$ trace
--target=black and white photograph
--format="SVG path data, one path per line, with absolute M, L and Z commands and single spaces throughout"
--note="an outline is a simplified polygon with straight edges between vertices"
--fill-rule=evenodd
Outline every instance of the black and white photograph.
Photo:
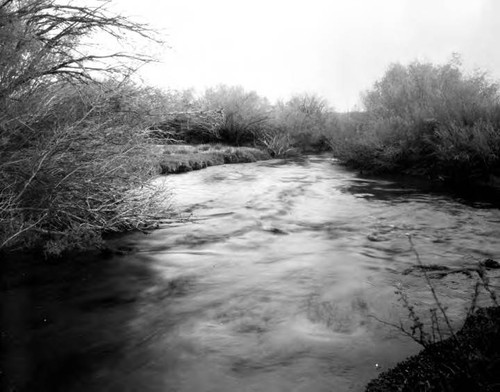
M 0 0 L 0 392 L 500 392 L 500 0 Z

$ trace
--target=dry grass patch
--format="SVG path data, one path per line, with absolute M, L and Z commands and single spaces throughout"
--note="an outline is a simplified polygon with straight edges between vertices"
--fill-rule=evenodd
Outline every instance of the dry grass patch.
M 164 150 L 160 160 L 161 174 L 169 174 L 186 172 L 212 166 L 233 163 L 244 163 L 270 159 L 270 155 L 266 152 L 257 148 L 245 147 L 234 147 L 219 145 L 212 145 L 205 144 L 201 145 L 170 145 L 164 146 Z

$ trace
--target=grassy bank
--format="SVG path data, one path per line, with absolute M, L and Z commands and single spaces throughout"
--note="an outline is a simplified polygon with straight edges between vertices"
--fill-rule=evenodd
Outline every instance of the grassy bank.
M 255 162 L 261 160 L 271 159 L 271 156 L 265 151 L 256 148 L 246 147 L 236 147 L 220 145 L 221 144 L 211 145 L 206 144 L 198 145 L 184 145 L 168 145 L 163 147 L 163 151 L 160 156 L 160 174 L 166 174 L 181 173 L 201 169 L 206 167 L 225 164 Z

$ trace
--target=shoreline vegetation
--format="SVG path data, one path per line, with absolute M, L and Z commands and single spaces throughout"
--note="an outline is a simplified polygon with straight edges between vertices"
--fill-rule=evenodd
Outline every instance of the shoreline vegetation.
M 454 336 L 429 345 L 418 354 L 399 363 L 393 368 L 380 374 L 377 378 L 369 382 L 366 388 L 366 392 L 392 392 L 449 391 L 497 391 L 500 385 L 500 353 L 498 349 L 500 345 L 500 307 L 495 306 L 480 309 L 467 317 L 463 326 Z
M 490 79 L 486 73 L 479 71 L 469 74 L 462 69 L 460 58 L 456 55 L 447 63 L 442 65 L 414 62 L 407 65 L 394 64 L 389 67 L 385 74 L 363 97 L 365 112 L 343 114 L 340 118 L 340 131 L 332 140 L 332 150 L 343 163 L 358 170 L 374 173 L 397 173 L 422 177 L 462 187 L 479 184 L 499 188 L 500 180 L 500 96 L 498 83 Z
M 172 219 L 175 214 L 164 202 L 165 194 L 151 190 L 140 195 L 133 190 L 146 188 L 155 175 L 179 173 L 225 163 L 252 162 L 258 160 L 329 152 L 342 164 L 366 174 L 415 176 L 461 189 L 480 188 L 497 192 L 500 188 L 500 89 L 485 73 L 465 74 L 457 57 L 443 65 L 414 62 L 408 65 L 394 64 L 364 97 L 364 112 L 338 113 L 320 96 L 308 94 L 297 94 L 286 101 L 270 102 L 253 91 L 247 91 L 241 87 L 218 85 L 197 96 L 192 90 L 166 91 L 134 83 L 130 76 L 84 80 L 63 70 L 60 80 L 39 76 L 62 61 L 49 52 L 40 54 L 32 46 L 23 56 L 47 55 L 47 62 L 37 74 L 13 61 L 9 66 L 14 75 L 1 86 L 0 141 L 0 251 L 38 248 L 49 258 L 70 251 L 101 247 L 103 234 L 133 230 L 146 230 L 157 226 L 159 221 Z M 34 22 L 38 20 L 37 9 L 17 17 L 16 6 L 11 5 L 13 18 L 23 25 L 27 16 L 33 18 L 33 28 L 44 30 Z M 27 39 L 21 31 L 10 32 L 13 43 Z M 69 40 L 76 50 L 78 40 L 71 36 Z M 60 15 L 59 19 L 71 21 L 72 15 Z M 43 3 L 49 0 L 31 0 Z
M 161 46 L 161 39 L 149 26 L 131 21 L 108 10 L 105 3 L 94 6 L 80 6 L 52 0 L 29 0 L 20 2 L 5 1 L 0 6 L 0 33 L 2 37 L 0 71 L 0 253 L 37 253 L 39 259 L 64 257 L 71 253 L 105 248 L 103 235 L 156 228 L 158 222 L 176 216 L 165 202 L 169 189 L 150 189 L 151 179 L 158 175 L 185 172 L 217 164 L 243 162 L 313 153 L 331 152 L 343 165 L 367 173 L 412 175 L 461 187 L 473 187 L 480 183 L 500 189 L 500 87 L 483 72 L 466 73 L 456 55 L 444 65 L 417 62 L 390 65 L 385 74 L 363 96 L 363 111 L 339 114 L 320 96 L 309 94 L 298 94 L 285 101 L 271 102 L 266 98 L 238 86 L 219 85 L 198 94 L 191 90 L 164 90 L 134 83 L 133 70 L 155 59 L 134 52 L 114 54 L 88 53 L 96 48 L 83 45 L 98 31 L 112 37 L 142 39 Z M 430 356 L 431 348 L 421 356 L 404 363 L 393 373 L 370 385 L 373 391 L 385 388 L 385 380 L 392 380 L 403 391 L 408 367 L 419 369 Z M 491 339 L 498 345 L 498 308 L 467 319 L 462 335 L 475 334 L 472 324 L 482 328 L 484 314 L 496 316 Z M 456 351 L 445 349 L 449 343 L 443 341 L 435 346 L 443 361 L 452 360 Z M 466 346 L 485 343 L 474 338 L 463 342 Z M 429 372 L 441 376 L 439 368 L 433 365 Z M 497 353 L 493 365 L 498 369 Z
M 207 167 L 225 164 L 245 163 L 254 162 L 271 159 L 271 155 L 264 150 L 250 147 L 238 147 L 219 145 L 221 144 L 211 145 L 206 144 L 196 145 L 178 144 L 180 145 L 170 145 L 162 146 L 162 152 L 159 160 L 160 174 L 164 175 L 171 174 L 183 173 L 195 170 L 199 170 Z
M 478 391 L 497 391 L 500 384 L 500 309 L 496 291 L 499 273 L 492 274 L 500 269 L 500 263 L 492 259 L 485 259 L 461 268 L 454 268 L 433 264 L 423 264 L 419 253 L 415 248 L 412 236 L 408 236 L 411 249 L 416 256 L 417 264 L 403 272 L 403 275 L 414 273 L 421 275 L 433 299 L 432 305 L 425 309 L 414 304 L 402 284 L 397 284 L 395 294 L 399 295 L 398 301 L 407 312 L 407 319 L 398 323 L 385 322 L 375 316 L 371 316 L 383 324 L 396 329 L 423 347 L 422 351 L 415 355 L 402 361 L 369 382 L 366 387 L 365 392 L 386 392 L 455 391 L 463 390 Z M 457 330 L 452 325 L 447 306 L 441 300 L 438 295 L 436 281 L 452 274 L 461 274 L 473 280 L 474 288 L 461 328 Z

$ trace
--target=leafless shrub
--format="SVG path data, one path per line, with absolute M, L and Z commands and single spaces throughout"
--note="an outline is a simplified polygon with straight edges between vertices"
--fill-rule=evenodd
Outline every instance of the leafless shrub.
M 130 34 L 157 41 L 155 33 L 147 26 L 113 13 L 107 8 L 109 1 L 79 5 L 73 2 L 52 0 L 1 0 L 0 5 L 0 250 L 11 250 L 42 246 L 46 253 L 58 254 L 65 250 L 98 245 L 103 232 L 148 227 L 167 213 L 166 205 L 161 204 L 162 195 L 152 192 L 136 193 L 136 189 L 147 186 L 149 179 L 157 173 L 154 151 L 148 143 L 139 121 L 147 116 L 146 109 L 128 95 L 122 95 L 127 77 L 140 64 L 153 60 L 149 57 L 134 53 L 116 52 L 104 53 L 87 42 L 97 31 L 120 40 Z M 121 76 L 121 82 L 102 81 L 108 75 Z M 138 92 L 133 87 L 127 92 Z M 130 108 L 138 109 L 134 114 Z
M 98 31 L 121 41 L 131 34 L 154 40 L 157 35 L 147 26 L 111 12 L 108 7 L 110 0 L 80 5 L 68 1 L 42 0 L 3 0 L 0 4 L 0 34 L 2 41 L 0 48 L 0 102 L 7 98 L 14 99 L 26 92 L 38 88 L 45 83 L 49 83 L 62 78 L 68 80 L 91 80 L 94 75 L 103 73 L 123 75 L 133 70 L 140 64 L 153 60 L 151 57 L 134 53 L 116 52 L 101 53 L 94 47 L 86 45 L 84 41 Z
M 268 129 L 263 135 L 261 142 L 262 144 L 271 155 L 276 158 L 281 158 L 292 154 L 296 151 L 292 146 L 291 136 L 288 132 L 277 129 Z
M 40 237 L 49 238 L 47 251 L 54 250 L 54 241 L 77 236 L 85 231 L 99 234 L 106 231 L 115 231 L 149 227 L 156 219 L 165 215 L 166 206 L 156 211 L 151 203 L 160 196 L 150 192 L 134 193 L 134 189 L 147 186 L 147 181 L 158 172 L 155 158 L 142 133 L 138 129 L 108 128 L 99 124 L 77 125 L 52 130 L 52 134 L 25 149 L 5 151 L 2 157 L 1 185 L 4 191 L 0 196 L 0 229 L 1 247 L 29 246 L 31 241 Z

